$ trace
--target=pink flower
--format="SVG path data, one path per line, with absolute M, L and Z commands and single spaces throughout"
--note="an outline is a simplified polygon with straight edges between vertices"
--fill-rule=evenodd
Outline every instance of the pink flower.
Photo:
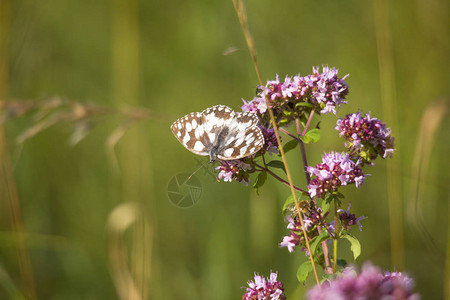
M 387 272 L 382 274 L 380 269 L 374 266 L 369 263 L 365 263 L 360 273 L 353 267 L 346 268 L 336 279 L 324 283 L 320 286 L 316 286 L 307 292 L 307 300 L 347 299 L 351 300 L 355 299 L 385 299 L 420 300 L 420 294 L 413 294 L 413 280 L 407 276 L 399 272 L 395 273 Z
M 359 166 L 359 162 L 355 163 L 350 159 L 347 153 L 331 152 L 329 153 L 325 153 L 322 158 L 322 162 L 314 167 L 309 166 L 307 170 L 313 178 L 312 177 L 310 183 L 308 186 L 310 197 L 316 197 L 324 198 L 327 193 L 333 193 L 337 191 L 340 186 L 344 186 L 350 184 L 355 183 L 356 187 L 360 187 L 364 182 L 364 178 L 368 175 L 364 175 Z
M 246 293 L 243 295 L 242 300 L 285 300 L 284 289 L 283 284 L 279 281 L 277 281 L 277 273 L 271 272 L 269 278 L 265 278 L 256 273 L 254 275 L 254 281 L 247 281 L 248 287 Z
M 392 157 L 394 150 L 394 137 L 391 136 L 390 128 L 376 118 L 371 118 L 369 113 L 363 116 L 361 112 L 347 115 L 337 121 L 335 129 L 339 131 L 339 136 L 346 138 L 346 145 L 352 153 L 356 153 L 362 157 L 368 164 L 378 156 L 383 158 Z

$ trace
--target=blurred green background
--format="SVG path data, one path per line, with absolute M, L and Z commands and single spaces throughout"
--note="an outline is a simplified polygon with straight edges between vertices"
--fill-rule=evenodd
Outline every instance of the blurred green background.
M 59 123 L 18 144 L 17 138 L 36 123 L 39 111 L 4 122 L 2 142 L 2 187 L 0 215 L 0 299 L 120 299 L 118 294 L 139 300 L 136 291 L 145 299 L 239 299 L 254 271 L 268 276 L 270 270 L 278 270 L 289 299 L 302 299 L 304 292 L 314 283 L 311 277 L 306 286 L 299 285 L 295 276 L 298 265 L 307 258 L 300 252 L 291 253 L 276 246 L 288 232 L 280 211 L 289 189 L 270 178 L 258 196 L 250 189 L 238 183 L 217 183 L 203 171 L 196 174 L 203 187 L 199 203 L 189 208 L 177 208 L 167 198 L 167 186 L 173 175 L 196 170 L 194 155 L 183 148 L 173 136 L 169 127 L 174 120 L 190 112 L 222 103 L 238 110 L 243 98 L 249 100 L 254 97 L 257 78 L 231 1 L 136 1 L 0 0 L 0 99 L 10 101 L 48 101 L 54 97 L 119 110 L 130 108 L 148 112 L 143 120 L 128 127 L 122 112 L 94 116 L 88 135 L 74 147 L 68 142 L 76 125 Z M 444 298 L 445 265 L 448 261 L 449 164 L 447 157 L 450 152 L 449 121 L 445 119 L 449 96 L 450 2 L 443 0 L 419 1 L 246 1 L 248 18 L 264 80 L 272 80 L 277 75 L 310 74 L 312 66 L 326 64 L 337 67 L 341 76 L 350 73 L 348 103 L 339 112 L 339 116 L 360 110 L 387 122 L 396 138 L 396 152 L 393 160 L 380 161 L 368 172 L 372 174 L 361 189 L 347 188 L 343 190 L 356 215 L 367 215 L 362 232 L 353 231 L 363 245 L 359 263 L 369 260 L 383 268 L 409 271 L 424 299 Z M 320 143 L 306 147 L 310 164 L 317 164 L 323 151 L 342 150 L 342 143 L 333 129 L 334 115 L 321 118 L 322 138 Z M 304 186 L 298 149 L 287 154 L 296 185 Z M 115 156 L 107 146 L 108 136 L 124 127 L 124 135 L 115 148 Z M 351 261 L 348 244 L 342 242 L 338 251 Z M 390 225 L 404 230 L 394 232 L 391 240 Z M 125 271 L 124 258 L 130 266 L 131 275 Z M 238 50 L 228 55 L 222 55 L 229 48 Z

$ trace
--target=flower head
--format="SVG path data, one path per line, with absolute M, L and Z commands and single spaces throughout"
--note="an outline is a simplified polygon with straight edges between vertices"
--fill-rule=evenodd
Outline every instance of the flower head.
M 258 86 L 258 92 L 255 98 L 248 102 L 244 100 L 243 111 L 251 111 L 259 113 L 264 125 L 268 125 L 270 119 L 267 113 L 267 104 L 271 107 L 276 117 L 277 125 L 284 126 L 307 113 L 308 114 L 313 110 L 317 113 L 322 114 L 332 113 L 336 114 L 342 104 L 346 103 L 345 98 L 348 93 L 348 85 L 344 80 L 348 75 L 341 78 L 337 77 L 338 70 L 324 65 L 321 74 L 318 67 L 313 67 L 313 74 L 304 76 L 286 76 L 282 82 L 277 74 L 276 79 L 267 81 L 266 86 Z
M 248 101 L 243 100 L 244 104 L 241 107 L 242 111 L 247 112 L 254 112 L 261 115 L 265 113 L 267 109 L 266 100 L 262 97 L 256 97 L 252 100 L 247 102 Z
M 328 68 L 328 66 L 323 66 L 323 72 L 321 73 L 318 72 L 318 68 L 313 69 L 313 76 L 317 78 L 315 85 L 312 90 L 312 96 L 320 105 L 322 109 L 320 113 L 332 113 L 336 114 L 341 104 L 348 103 L 344 100 L 348 92 L 348 85 L 344 80 L 348 75 L 345 76 L 341 79 L 337 77 L 338 70 L 334 68 Z M 306 81 L 313 81 L 315 80 L 310 78 Z
M 324 198 L 327 193 L 332 193 L 337 191 L 339 187 L 350 184 L 355 183 L 356 187 L 360 187 L 364 182 L 364 178 L 368 175 L 364 175 L 362 171 L 359 167 L 359 162 L 355 163 L 350 159 L 347 153 L 331 152 L 329 153 L 325 153 L 322 158 L 322 162 L 314 167 L 309 166 L 307 170 L 312 177 L 309 185 L 308 185 L 310 197 L 319 197 Z
M 340 222 L 340 223 L 345 230 L 350 230 L 350 227 L 354 225 L 358 225 L 360 231 L 362 231 L 362 227 L 363 227 L 360 222 L 361 220 L 366 219 L 368 218 L 364 216 L 364 215 L 357 218 L 356 218 L 355 214 L 351 214 L 350 211 L 351 203 L 349 203 L 347 210 L 339 209 L 337 210 Z M 330 224 L 332 227 L 332 231 L 334 231 L 334 221 Z
M 287 298 L 284 294 L 284 289 L 283 284 L 279 281 L 277 281 L 277 273 L 271 272 L 270 277 L 266 279 L 255 272 L 254 281 L 248 281 L 248 286 L 246 293 L 243 295 L 242 300 L 283 300 Z
M 262 149 L 260 150 L 261 154 L 265 153 L 266 152 L 270 154 L 268 155 L 277 154 L 278 152 L 278 143 L 276 137 L 275 132 L 273 128 L 267 128 L 263 126 L 258 126 L 263 134 L 263 135 L 265 139 L 265 143 Z
M 291 230 L 291 232 L 289 236 L 287 236 L 283 237 L 283 242 L 279 243 L 279 247 L 287 247 L 289 252 L 293 252 L 294 251 L 296 246 L 300 244 L 301 244 L 301 236 L 302 238 L 301 229 L 301 223 L 290 216 L 288 215 L 285 220 L 289 222 L 288 223 L 287 228 Z
M 308 256 L 306 244 L 302 230 L 301 222 L 298 217 L 298 212 L 294 218 L 288 214 L 286 217 L 286 221 L 288 222 L 287 229 L 291 230 L 290 235 L 283 237 L 283 241 L 279 243 L 279 247 L 287 247 L 289 252 L 293 252 L 298 245 L 302 245 L 302 249 Z M 330 225 L 325 221 L 328 212 L 323 214 L 322 208 L 316 206 L 314 201 L 309 203 L 310 207 L 305 213 L 302 213 L 304 227 L 309 239 L 318 235 L 317 226 L 322 226 L 326 227 Z
M 346 141 L 346 146 L 350 148 L 350 152 L 357 152 L 360 157 L 369 162 L 379 156 L 383 158 L 392 157 L 394 149 L 394 137 L 391 137 L 391 133 L 390 128 L 387 127 L 386 124 L 375 118 L 371 118 L 369 113 L 363 116 L 361 112 L 347 115 L 346 117 L 338 120 L 335 129 L 339 131 L 339 135 L 345 137 Z
M 307 299 L 312 300 L 341 299 L 391 299 L 420 300 L 419 294 L 413 294 L 413 280 L 400 272 L 394 273 L 387 272 L 382 274 L 379 268 L 374 266 L 369 263 L 365 263 L 360 273 L 353 267 L 346 268 L 339 277 L 321 285 L 313 287 L 307 294 Z
M 231 182 L 233 180 L 240 182 L 247 186 L 249 182 L 249 173 L 254 172 L 254 171 L 251 165 L 246 163 L 241 158 L 236 160 L 220 161 L 220 165 L 216 169 L 220 170 L 218 176 L 219 179 L 222 179 L 227 182 Z

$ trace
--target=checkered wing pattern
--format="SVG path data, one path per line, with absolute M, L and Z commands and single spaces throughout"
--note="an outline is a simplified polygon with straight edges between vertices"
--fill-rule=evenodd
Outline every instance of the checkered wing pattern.
M 221 151 L 217 155 L 220 160 L 227 160 L 238 159 L 249 156 L 259 151 L 264 146 L 264 137 L 260 129 L 257 127 L 258 119 L 255 113 L 249 112 L 238 113 L 235 119 L 229 125 L 229 134 L 227 138 L 227 143 Z
M 207 109 L 200 113 L 191 113 L 179 119 L 172 124 L 171 128 L 173 133 L 183 146 L 193 153 L 204 156 L 209 155 L 212 162 L 217 157 L 222 160 L 230 160 L 237 159 L 252 155 L 261 149 L 264 144 L 264 138 L 261 131 L 257 126 L 258 120 L 257 115 L 251 112 L 236 113 L 229 107 L 222 105 L 218 105 Z
M 205 134 L 204 125 L 205 120 L 202 113 L 197 112 L 191 113 L 179 119 L 172 124 L 171 129 L 173 133 L 180 143 L 186 148 L 190 151 L 198 155 L 204 156 L 209 155 L 210 147 L 209 148 L 210 142 L 207 134 Z
M 205 131 L 207 134 L 212 146 L 216 143 L 219 135 L 224 128 L 228 128 L 235 118 L 235 112 L 230 108 L 226 106 L 222 105 L 217 105 L 210 108 L 204 110 L 201 114 L 203 115 L 204 121 L 205 126 L 204 127 Z

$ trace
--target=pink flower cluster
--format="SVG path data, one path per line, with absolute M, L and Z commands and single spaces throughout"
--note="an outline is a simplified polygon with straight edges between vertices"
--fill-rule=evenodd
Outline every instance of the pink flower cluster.
M 254 112 L 261 115 L 265 113 L 267 109 L 266 101 L 264 97 L 259 96 L 248 102 L 244 100 L 243 99 L 244 105 L 241 106 L 242 111 L 247 112 Z
M 339 135 L 345 137 L 347 142 L 345 146 L 349 147 L 351 152 L 357 151 L 359 152 L 364 151 L 367 153 L 362 157 L 368 160 L 374 160 L 378 155 L 384 158 L 392 157 L 394 149 L 394 139 L 391 135 L 390 128 L 386 127 L 386 124 L 375 118 L 371 118 L 369 113 L 363 116 L 361 112 L 347 115 L 346 117 L 338 120 L 335 129 L 339 131 Z
M 272 273 L 271 271 L 270 277 L 266 279 L 266 278 L 255 273 L 254 281 L 248 281 L 248 285 L 247 292 L 243 295 L 242 300 L 283 300 L 287 298 L 284 294 L 284 289 L 283 284 L 279 281 L 277 281 L 277 273 Z
M 249 182 L 249 175 L 248 171 L 251 171 L 253 168 L 242 160 L 238 159 L 239 160 L 229 160 L 227 161 L 221 160 L 219 166 L 215 168 L 219 170 L 218 179 L 222 179 L 227 182 L 231 182 L 233 180 L 240 182 L 247 186 Z
M 351 203 L 349 203 L 347 210 L 339 209 L 337 210 L 340 222 L 341 222 L 342 227 L 346 230 L 350 230 L 350 227 L 354 225 L 358 225 L 360 231 L 362 231 L 362 226 L 360 222 L 361 220 L 366 219 L 368 218 L 364 216 L 364 215 L 360 217 L 356 218 L 355 214 L 350 213 L 350 211 Z
M 369 263 L 365 263 L 359 275 L 354 267 L 346 268 L 338 278 L 325 283 L 320 286 L 316 286 L 307 293 L 307 300 L 325 300 L 334 299 L 338 300 L 379 299 L 391 299 L 414 300 L 419 300 L 421 295 L 413 293 L 414 282 L 411 278 L 399 272 L 387 272 L 382 274 L 379 268 L 374 266 Z
M 288 225 L 287 228 L 292 231 L 291 232 L 289 236 L 284 236 L 282 242 L 278 244 L 280 248 L 285 247 L 287 247 L 289 252 L 293 252 L 294 251 L 296 246 L 298 246 L 301 242 L 301 225 L 299 221 L 295 221 L 291 216 L 287 216 L 286 219 L 288 221 Z M 307 228 L 306 223 L 304 223 L 305 225 L 305 230 Z
M 329 153 L 325 153 L 322 158 L 322 162 L 314 167 L 309 166 L 307 170 L 312 177 L 308 186 L 310 197 L 312 198 L 316 196 L 323 199 L 327 193 L 333 193 L 337 191 L 339 187 L 354 183 L 358 187 L 363 186 L 365 176 L 359 166 L 359 162 L 355 163 L 350 159 L 347 153 L 331 152 Z
M 286 76 L 284 82 L 280 82 L 278 75 L 275 80 L 268 81 L 265 87 L 261 87 L 261 91 L 252 101 L 246 102 L 244 99 L 243 111 L 252 111 L 262 114 L 267 110 L 266 98 L 273 109 L 280 113 L 284 111 L 295 111 L 297 114 L 303 111 L 305 105 L 296 105 L 299 103 L 306 103 L 313 107 L 316 112 L 325 114 L 333 112 L 335 115 L 341 104 L 346 103 L 345 97 L 348 93 L 348 85 L 344 80 L 348 75 L 341 78 L 337 77 L 338 70 L 324 65 L 321 74 L 318 67 L 313 67 L 313 74 L 305 76 L 296 75 L 292 77 Z
M 278 143 L 276 137 L 275 132 L 273 128 L 266 128 L 263 126 L 259 126 L 260 129 L 265 139 L 265 143 L 262 149 L 260 150 L 261 154 L 265 153 L 266 151 L 270 155 L 274 154 L 278 154 L 279 150 L 278 149 Z
M 316 227 L 320 227 L 323 229 L 328 228 L 327 232 L 330 234 L 334 234 L 335 230 L 335 222 L 333 221 L 330 223 L 326 222 L 327 212 L 323 214 L 322 208 L 314 206 L 314 208 L 303 214 L 303 222 L 308 238 L 312 239 L 317 236 L 320 232 Z M 302 251 L 307 252 L 306 245 L 304 242 L 304 237 L 302 231 L 301 224 L 297 216 L 294 220 L 289 214 L 286 218 L 288 222 L 287 229 L 291 230 L 290 236 L 284 236 L 283 241 L 279 243 L 279 247 L 287 247 L 289 252 L 293 252 L 298 245 L 302 245 Z M 368 218 L 364 216 L 356 218 L 355 214 L 351 214 L 350 211 L 351 204 L 349 203 L 347 210 L 340 209 L 338 210 L 340 225 L 346 230 L 350 230 L 350 227 L 354 225 L 358 225 L 359 229 L 362 230 L 361 220 Z
M 290 236 L 284 236 L 283 241 L 279 243 L 279 247 L 287 247 L 289 252 L 293 252 L 298 245 L 302 244 L 302 251 L 307 252 L 306 245 L 304 242 L 304 237 L 302 231 L 301 223 L 298 217 L 297 213 L 295 219 L 289 215 L 285 217 L 288 222 L 287 229 L 291 230 Z M 308 210 L 309 211 L 303 214 L 303 223 L 306 231 L 309 238 L 312 238 L 318 235 L 318 229 L 314 226 L 328 227 L 329 225 L 325 220 L 328 213 L 323 214 L 322 209 L 313 205 L 313 208 Z

